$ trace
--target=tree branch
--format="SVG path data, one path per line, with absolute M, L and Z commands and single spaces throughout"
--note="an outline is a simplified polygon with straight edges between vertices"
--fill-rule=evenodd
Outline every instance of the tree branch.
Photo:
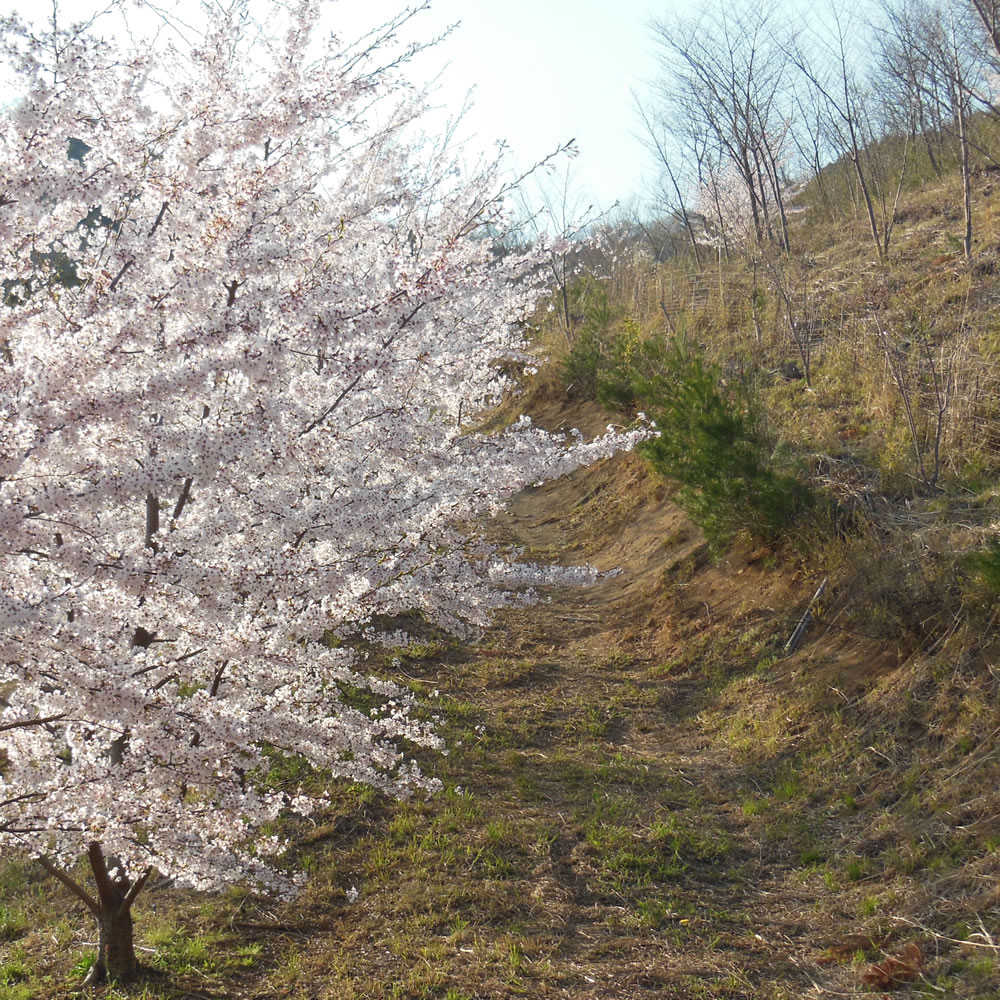
M 184 482 L 180 496 L 174 509 L 172 515 L 172 520 L 175 521 L 179 518 L 190 498 L 190 492 L 193 481 L 193 477 L 188 477 Z
M 365 373 L 362 372 L 340 393 L 336 399 L 321 415 L 316 418 L 301 432 L 299 436 L 304 436 L 321 424 L 335 411 L 343 400 L 359 383 Z
M 159 504 L 158 499 L 152 492 L 148 492 L 146 499 L 146 527 L 145 532 L 144 547 L 153 549 L 155 553 L 157 549 L 157 545 L 154 538 L 159 529 Z
M 43 725 L 60 720 L 66 717 L 68 713 L 60 713 L 60 714 L 44 717 L 36 717 L 29 719 L 23 719 L 15 722 L 7 723 L 0 725 L 0 732 L 3 732 L 19 728 L 24 728 L 35 725 Z
M 132 267 L 135 261 L 133 259 L 126 262 L 121 268 L 117 274 L 113 279 L 109 287 L 109 292 L 114 292 L 127 271 Z
M 216 697 L 220 688 L 224 673 L 229 661 L 225 659 L 217 670 L 214 676 L 210 691 L 210 697 Z
M 86 890 L 67 874 L 43 855 L 39 855 L 36 859 L 47 872 L 59 880 L 96 915 L 100 915 L 100 906 Z
M 148 867 L 143 873 L 132 885 L 125 896 L 119 909 L 119 916 L 124 916 L 129 910 L 138 894 L 146 883 L 152 872 L 152 867 Z
M 364 370 L 345 388 L 325 411 L 317 417 L 303 430 L 299 433 L 300 437 L 305 436 L 321 424 L 336 410 L 347 395 L 359 384 L 365 373 Z M 402 319 L 396 332 L 382 344 L 383 349 L 388 348 L 402 331 L 426 303 L 421 302 L 409 313 Z
M 101 907 L 106 910 L 117 910 L 120 903 L 120 894 L 110 876 L 100 843 L 93 841 L 88 846 L 88 857 L 98 891 L 101 906 L 96 912 L 100 912 Z
M 152 237 L 163 220 L 165 213 L 169 205 L 169 201 L 164 201 L 153 225 L 146 237 Z

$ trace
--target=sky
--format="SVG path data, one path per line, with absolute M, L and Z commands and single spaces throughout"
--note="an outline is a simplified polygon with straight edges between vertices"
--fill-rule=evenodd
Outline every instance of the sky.
M 570 182 L 580 199 L 592 200 L 602 209 L 639 193 L 652 166 L 639 139 L 632 91 L 643 93 L 658 71 L 648 20 L 662 10 L 651 0 L 434 0 L 431 9 L 421 16 L 434 33 L 437 27 L 460 21 L 460 25 L 434 56 L 448 60 L 441 96 L 456 103 L 472 87 L 474 105 L 468 122 L 484 146 L 502 138 L 508 142 L 516 168 L 526 169 L 562 143 L 574 138 L 580 154 L 572 161 Z M 374 8 L 376 3 L 357 4 L 347 0 L 336 6 Z M 377 7 L 389 11 L 396 5 L 390 0 L 378 0 Z
M 511 172 L 520 174 L 567 140 L 575 139 L 580 154 L 545 181 L 550 187 L 560 185 L 568 168 L 570 198 L 582 208 L 592 202 L 599 210 L 640 195 L 656 171 L 638 137 L 639 129 L 632 92 L 646 93 L 657 72 L 657 59 L 647 21 L 677 7 L 677 0 L 430 0 L 430 7 L 412 20 L 408 29 L 414 38 L 432 38 L 456 23 L 455 31 L 414 66 L 414 73 L 430 78 L 445 69 L 433 101 L 450 115 L 460 109 L 471 90 L 473 104 L 463 124 L 469 149 L 492 152 L 498 139 L 508 143 Z M 326 17 L 330 27 L 347 41 L 406 7 L 406 0 L 329 0 Z M 0 13 L 14 9 L 30 20 L 48 17 L 49 0 L 0 0 Z M 59 0 L 60 20 L 84 18 L 108 5 L 97 0 Z M 179 0 L 178 9 L 196 6 L 195 0 Z M 173 0 L 158 0 L 165 8 L 173 7 Z M 250 0 L 250 8 L 263 7 L 259 0 Z

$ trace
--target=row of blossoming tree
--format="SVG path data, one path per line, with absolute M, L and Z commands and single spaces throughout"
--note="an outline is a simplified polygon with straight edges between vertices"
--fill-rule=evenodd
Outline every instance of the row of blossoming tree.
M 3 57 L 18 73 L 18 97 L 0 123 L 0 239 L 4 298 L 0 331 L 0 847 L 30 853 L 97 917 L 101 940 L 91 979 L 136 974 L 131 905 L 152 874 L 205 889 L 236 881 L 290 894 L 300 879 L 281 865 L 282 840 L 258 832 L 284 813 L 321 810 L 324 796 L 271 791 L 264 777 L 276 751 L 399 796 L 436 785 L 413 763 L 412 748 L 440 745 L 406 690 L 366 674 L 351 637 L 379 638 L 374 624 L 413 610 L 454 631 L 476 625 L 542 573 L 510 562 L 465 527 L 496 510 L 512 492 L 629 444 L 620 436 L 570 448 L 523 420 L 500 436 L 469 432 L 469 420 L 498 401 L 506 388 L 501 365 L 523 357 L 523 320 L 537 300 L 544 248 L 500 257 L 485 237 L 505 231 L 503 188 L 490 169 L 468 174 L 416 131 L 424 105 L 403 74 L 409 52 L 391 48 L 398 19 L 356 46 L 320 36 L 318 2 L 271 8 L 268 34 L 261 33 L 242 6 L 213 8 L 199 41 L 124 50 L 100 37 L 101 23 L 35 30 L 14 16 L 0 21 Z M 358 710 L 357 688 L 368 692 L 377 707 Z

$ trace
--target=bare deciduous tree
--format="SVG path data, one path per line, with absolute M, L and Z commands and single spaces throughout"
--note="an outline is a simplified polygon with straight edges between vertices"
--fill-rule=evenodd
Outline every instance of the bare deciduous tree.
M 787 253 L 790 243 L 784 192 L 783 163 L 787 153 L 791 107 L 788 90 L 788 62 L 783 47 L 775 42 L 777 23 L 772 6 L 742 7 L 737 11 L 717 3 L 699 17 L 653 21 L 653 33 L 663 52 L 664 75 L 659 87 L 659 120 L 673 132 L 677 144 L 695 150 L 702 182 L 704 168 L 719 176 L 731 168 L 744 186 L 756 243 L 777 242 Z
M 963 251 L 967 263 L 972 259 L 971 148 L 974 143 L 971 133 L 973 105 L 989 106 L 985 51 L 972 13 L 966 5 L 943 0 L 890 0 L 882 5 L 887 27 L 880 33 L 880 73 L 890 84 L 890 96 L 908 117 L 911 136 L 922 134 L 934 169 L 940 175 L 941 171 L 933 155 L 934 147 L 944 151 L 946 141 L 951 140 L 960 169 L 963 194 Z M 933 122 L 933 135 L 928 128 L 928 122 Z
M 679 177 L 679 172 L 670 151 L 671 137 L 663 119 L 655 117 L 649 109 L 636 99 L 635 103 L 643 128 L 644 143 L 654 157 L 670 185 L 668 191 L 665 184 L 661 184 L 656 199 L 658 209 L 665 207 L 670 214 L 676 216 L 683 225 L 688 236 L 697 267 L 701 269 L 702 259 L 694 224 Z
M 825 108 L 831 138 L 837 151 L 851 162 L 875 249 L 880 259 L 887 259 L 905 168 L 905 161 L 895 177 L 895 192 L 889 187 L 893 182 L 884 158 L 877 159 L 878 151 L 873 148 L 881 133 L 870 92 L 865 86 L 863 68 L 856 65 L 850 54 L 849 37 L 863 28 L 834 7 L 831 11 L 832 29 L 829 34 L 811 33 L 811 43 L 807 45 L 801 36 L 788 50 L 789 58 L 820 97 Z

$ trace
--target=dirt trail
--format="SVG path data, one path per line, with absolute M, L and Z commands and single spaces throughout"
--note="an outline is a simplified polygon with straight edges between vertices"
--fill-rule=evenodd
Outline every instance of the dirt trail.
M 614 850 L 602 842 L 600 823 L 580 821 L 577 790 L 567 791 L 562 771 L 538 778 L 557 828 L 548 857 L 535 871 L 538 898 L 565 930 L 556 953 L 562 965 L 587 970 L 556 994 L 577 997 L 723 996 L 738 997 L 820 995 L 820 988 L 845 990 L 858 975 L 822 965 L 828 945 L 849 955 L 856 922 L 849 914 L 839 923 L 817 905 L 823 894 L 821 877 L 803 879 L 800 857 L 790 855 L 787 842 L 756 830 L 744 808 L 764 795 L 762 770 L 733 753 L 724 735 L 706 728 L 701 716 L 707 700 L 703 682 L 663 667 L 692 634 L 715 623 L 754 619 L 789 598 L 788 585 L 761 570 L 762 553 L 739 554 L 713 566 L 696 532 L 633 458 L 617 459 L 521 494 L 501 521 L 502 532 L 539 562 L 588 563 L 622 572 L 587 589 L 553 589 L 542 603 L 506 616 L 493 638 L 507 655 L 545 659 L 546 671 L 531 678 L 536 697 L 558 706 L 582 699 L 609 706 L 608 725 L 595 724 L 606 757 L 622 770 L 622 781 L 599 790 L 609 801 L 624 797 L 629 805 L 611 808 L 613 822 L 666 857 L 663 865 L 637 863 L 614 888 Z M 539 755 L 559 753 L 558 739 L 537 739 Z
M 420 759 L 445 789 L 423 801 L 391 802 L 360 786 L 332 785 L 329 812 L 291 829 L 296 864 L 311 873 L 302 896 L 287 904 L 251 895 L 207 899 L 182 891 L 140 899 L 139 936 L 158 968 L 145 996 L 245 1000 L 481 1000 L 519 996 L 549 1000 L 797 1000 L 835 996 L 999 998 L 1000 930 L 1000 783 L 999 648 L 948 658 L 898 657 L 896 645 L 824 624 L 788 659 L 780 649 L 816 583 L 780 553 L 736 548 L 717 563 L 656 478 L 633 456 L 619 456 L 517 496 L 490 528 L 496 539 L 534 562 L 621 569 L 588 588 L 553 588 L 532 606 L 507 609 L 474 646 L 415 621 L 410 644 L 373 654 L 373 668 L 410 684 L 435 718 L 450 751 Z M 18 1000 L 54 1000 L 79 980 L 70 964 L 92 933 L 87 913 L 67 914 L 65 891 L 28 865 L 7 864 L 0 879 L 0 995 L 24 981 Z M 596 407 L 569 411 L 563 398 L 533 408 L 537 423 L 599 432 L 605 420 Z M 841 605 L 827 609 L 828 621 L 857 626 Z M 11 925 L 15 903 L 25 927 Z
M 780 648 L 816 584 L 779 553 L 736 548 L 716 563 L 659 481 L 634 456 L 620 456 L 519 495 L 489 529 L 496 540 L 538 563 L 620 568 L 589 588 L 551 588 L 536 605 L 507 609 L 474 646 L 417 623 L 412 644 L 387 652 L 379 667 L 402 677 L 434 711 L 450 753 L 422 761 L 445 789 L 426 801 L 395 803 L 340 787 L 328 817 L 307 835 L 302 854 L 313 873 L 302 899 L 275 909 L 244 899 L 237 924 L 226 914 L 230 954 L 260 948 L 257 964 L 212 996 L 307 1000 L 653 1000 L 799 1000 L 835 996 L 1000 997 L 1000 949 L 973 934 L 1000 932 L 1000 836 L 990 839 L 1000 807 L 997 700 L 1000 677 L 989 670 L 900 660 L 895 645 L 828 625 L 814 628 L 797 654 L 784 658 Z M 532 411 L 543 427 L 576 426 L 593 435 L 604 425 L 597 408 L 569 413 L 562 398 Z M 840 605 L 827 611 L 841 625 L 856 624 Z

